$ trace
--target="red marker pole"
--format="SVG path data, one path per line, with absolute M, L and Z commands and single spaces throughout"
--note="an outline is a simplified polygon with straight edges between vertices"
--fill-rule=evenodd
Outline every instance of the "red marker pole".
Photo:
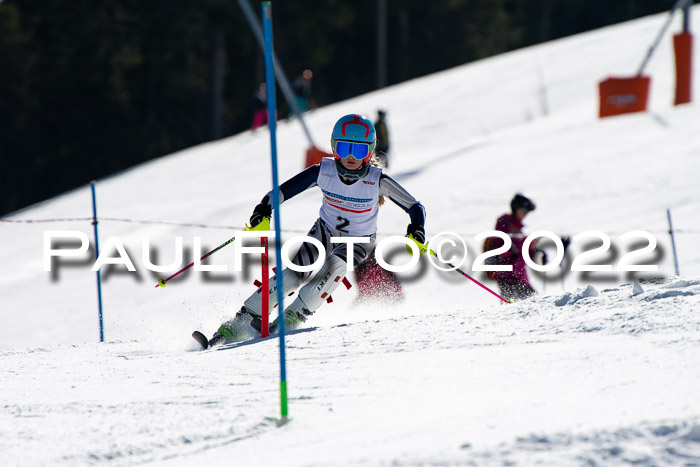
M 264 235 L 261 239 L 261 246 L 265 249 L 261 255 L 262 275 L 262 284 L 261 288 L 262 296 L 262 308 L 261 337 L 267 337 L 269 334 L 269 292 L 270 288 L 269 281 L 268 250 L 268 237 Z

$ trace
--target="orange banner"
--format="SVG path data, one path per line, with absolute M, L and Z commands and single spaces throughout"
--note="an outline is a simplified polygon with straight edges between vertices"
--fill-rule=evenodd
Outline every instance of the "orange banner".
M 599 118 L 628 113 L 646 111 L 650 82 L 650 77 L 646 76 L 639 76 L 631 78 L 618 78 L 610 77 L 599 83 L 600 107 L 599 114 Z

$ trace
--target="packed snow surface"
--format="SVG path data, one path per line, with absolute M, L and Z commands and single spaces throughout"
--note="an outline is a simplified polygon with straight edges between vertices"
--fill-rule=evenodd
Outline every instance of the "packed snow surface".
M 657 15 L 469 64 L 312 111 L 305 116 L 317 145 L 327 150 L 331 126 L 341 115 L 387 109 L 394 154 L 388 172 L 426 206 L 428 237 L 449 231 L 464 239 L 468 247 L 467 272 L 479 251 L 478 234 L 492 228 L 516 191 L 530 196 L 538 206 L 526 219 L 528 233 L 543 230 L 571 236 L 596 230 L 611 239 L 612 249 L 586 258 L 585 264 L 611 264 L 612 272 L 570 272 L 572 260 L 602 244 L 596 236 L 575 239 L 563 263 L 547 274 L 530 272 L 537 297 L 506 305 L 458 273 L 438 271 L 424 256 L 416 270 L 401 274 L 406 298 L 400 305 L 356 303 L 357 288 L 336 290 L 333 301 L 286 338 L 290 422 L 280 425 L 279 339 L 273 337 L 199 351 L 189 334 L 197 328 L 209 335 L 238 309 L 261 271 L 254 261 L 235 273 L 231 245 L 212 256 L 207 264 L 229 267 L 226 272 L 190 272 L 158 289 L 155 284 L 192 260 L 195 237 L 201 237 L 203 253 L 231 238 L 271 186 L 268 132 L 249 132 L 167 156 L 96 183 L 101 251 L 116 259 L 116 238 L 137 269 L 129 273 L 122 264 L 102 269 L 105 343 L 99 343 L 96 281 L 89 252 L 77 258 L 60 258 L 45 272 L 44 241 L 48 231 L 81 232 L 92 239 L 90 188 L 78 189 L 7 217 L 0 225 L 0 443 L 1 465 L 182 465 L 203 464 L 336 466 L 364 465 L 700 465 L 700 187 L 700 106 L 672 106 L 674 79 L 671 37 L 665 36 L 645 72 L 653 78 L 648 113 L 597 120 L 597 83 L 609 75 L 632 77 L 667 16 Z M 285 180 L 301 170 L 307 142 L 297 121 L 280 122 L 278 135 L 280 179 Z M 319 213 L 320 193 L 313 189 L 282 205 L 283 239 L 306 233 Z M 379 239 L 404 234 L 409 217 L 390 202 L 380 212 Z M 648 231 L 657 243 L 652 252 L 639 255 L 630 263 L 659 265 L 657 272 L 619 272 L 619 262 L 649 243 L 642 237 L 625 238 L 626 232 Z M 666 210 L 672 211 L 680 276 L 676 276 Z M 165 273 L 146 269 L 144 255 L 158 265 L 174 263 Z M 176 258 L 176 237 L 183 238 L 185 258 Z M 700 8 L 694 7 L 694 24 L 700 24 Z M 489 288 L 496 285 L 474 272 Z M 681 29 L 677 17 L 670 30 Z

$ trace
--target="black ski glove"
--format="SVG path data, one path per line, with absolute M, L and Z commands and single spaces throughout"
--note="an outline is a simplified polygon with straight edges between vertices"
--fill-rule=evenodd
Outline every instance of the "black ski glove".
M 561 236 L 562 245 L 563 245 L 564 252 L 565 254 L 567 250 L 569 245 L 570 245 L 571 239 L 569 236 L 563 235 L 565 236 Z
M 259 224 L 265 217 L 270 218 L 272 212 L 272 208 L 270 205 L 261 203 L 256 206 L 250 218 L 250 227 L 253 228 Z
M 411 235 L 415 240 L 422 244 L 425 244 L 425 231 L 423 227 L 417 224 L 409 224 L 407 228 L 407 235 Z

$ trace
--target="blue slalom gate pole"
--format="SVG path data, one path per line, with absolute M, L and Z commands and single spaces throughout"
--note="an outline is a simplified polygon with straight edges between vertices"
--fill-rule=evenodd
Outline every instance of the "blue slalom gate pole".
M 673 227 L 672 222 L 670 209 L 667 209 L 667 217 L 669 228 L 669 232 L 671 239 L 672 248 L 674 263 L 675 271 L 675 275 L 678 276 L 680 275 L 677 254 L 675 240 Z
M 288 406 L 286 368 L 285 337 L 283 281 L 281 247 L 282 241 L 281 236 L 279 200 L 280 200 L 278 173 L 276 137 L 276 108 L 275 81 L 273 57 L 272 20 L 271 1 L 264 1 L 262 5 L 262 11 L 264 35 L 266 79 L 267 87 L 268 118 L 270 134 L 272 177 L 272 196 L 275 230 L 276 240 L 275 244 L 276 258 L 278 311 L 278 328 L 280 355 L 280 386 L 281 408 L 281 424 L 286 423 L 288 418 Z
M 95 186 L 96 182 L 91 180 L 90 184 L 92 195 L 93 217 L 93 221 L 95 245 L 95 254 L 96 260 L 99 256 L 98 226 L 96 202 Z M 100 342 L 104 342 L 103 313 L 101 290 L 101 281 L 100 270 L 96 270 L 97 277 L 98 306 L 99 322 Z

